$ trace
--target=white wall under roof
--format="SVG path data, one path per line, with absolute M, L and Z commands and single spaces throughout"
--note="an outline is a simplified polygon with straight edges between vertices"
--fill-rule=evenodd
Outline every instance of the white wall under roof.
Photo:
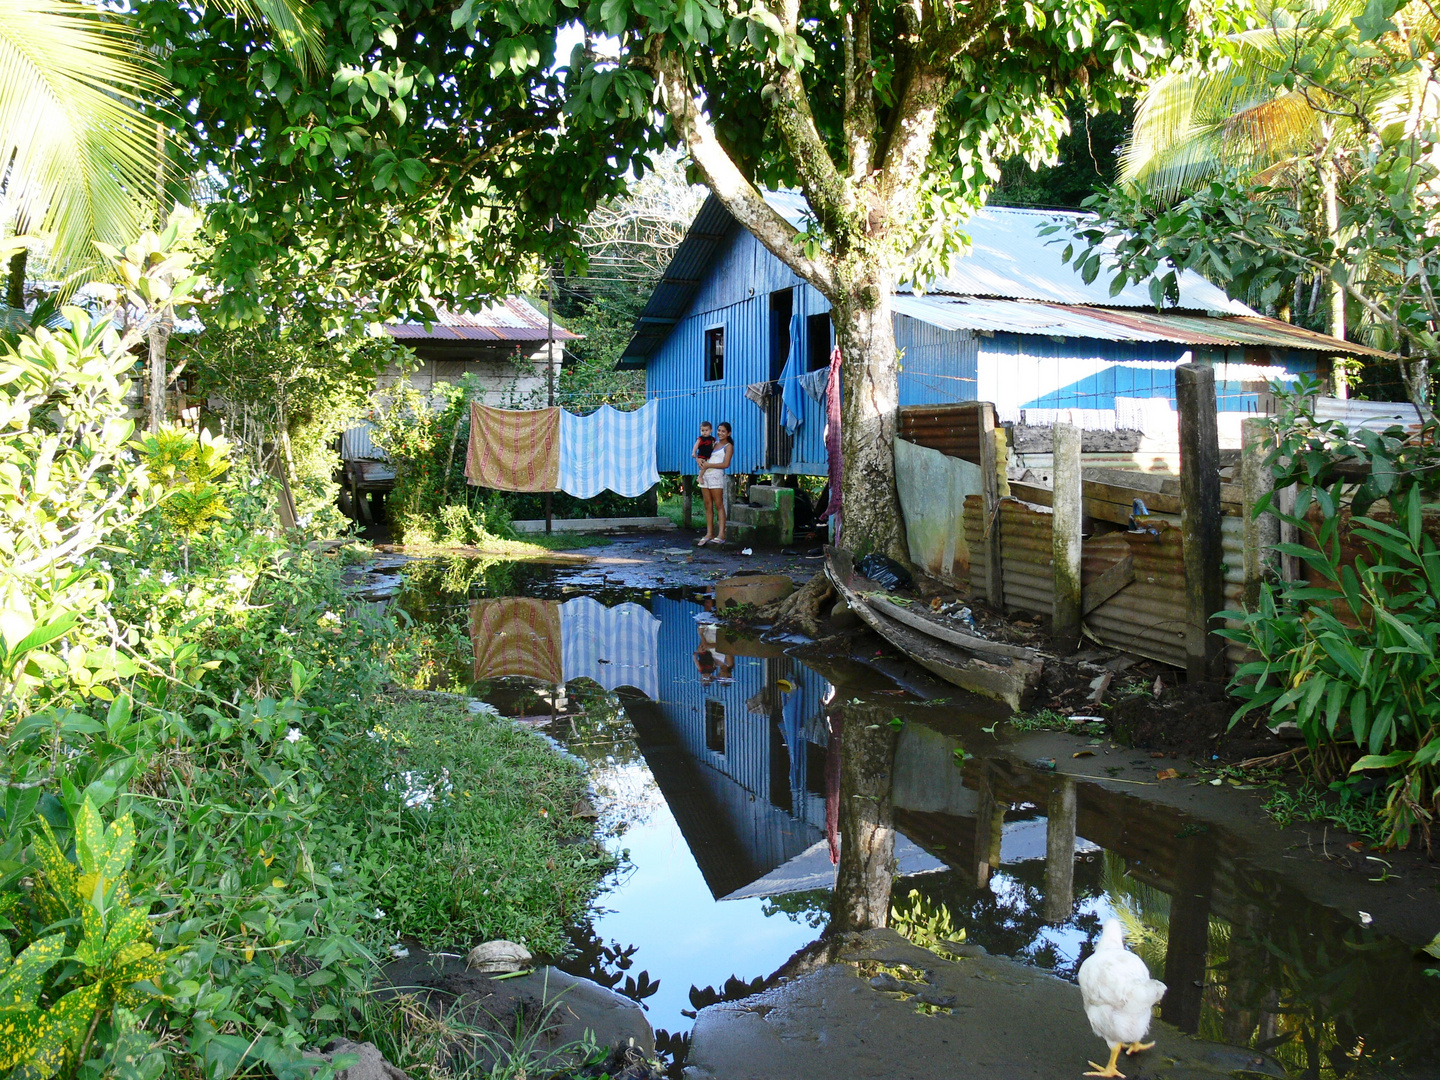
M 985 206 L 962 226 L 971 240 L 971 250 L 953 261 L 948 273 L 926 284 L 925 292 L 1043 301 L 1066 304 L 1155 309 L 1149 293 L 1149 279 L 1128 285 L 1114 296 L 1109 293 L 1115 274 L 1104 262 L 1095 280 L 1087 285 L 1073 263 L 1067 264 L 1061 258 L 1070 233 L 1065 229 L 1047 236 L 1039 231 L 1052 224 L 1078 223 L 1083 215 L 1072 212 Z M 1252 316 L 1257 313 L 1242 303 L 1230 299 L 1223 290 L 1191 270 L 1179 275 L 1180 301 L 1174 310 L 1198 311 Z M 798 191 L 768 192 L 766 198 L 785 218 L 799 227 L 806 211 L 806 202 Z

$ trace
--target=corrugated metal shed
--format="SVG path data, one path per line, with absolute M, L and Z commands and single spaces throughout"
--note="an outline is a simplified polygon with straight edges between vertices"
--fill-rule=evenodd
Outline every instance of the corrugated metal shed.
M 394 338 L 409 341 L 458 341 L 543 342 L 547 340 L 548 329 L 546 316 L 520 297 L 510 296 L 490 303 L 471 312 L 457 313 L 442 306 L 437 308 L 437 320 L 428 326 L 420 322 L 409 322 L 385 325 L 384 330 Z M 556 341 L 575 340 L 581 337 L 555 322 L 554 337 Z
M 1340 343 L 1331 337 L 1275 319 L 1252 314 L 1201 316 L 1169 312 L 1162 313 L 1001 298 L 902 293 L 893 298 L 895 312 L 942 329 L 1016 333 L 1054 337 L 1137 342 L 1169 342 L 1206 347 L 1239 346 L 1300 349 L 1334 354 Z M 1385 352 L 1354 343 L 1344 343 L 1343 350 L 1351 355 L 1386 356 Z

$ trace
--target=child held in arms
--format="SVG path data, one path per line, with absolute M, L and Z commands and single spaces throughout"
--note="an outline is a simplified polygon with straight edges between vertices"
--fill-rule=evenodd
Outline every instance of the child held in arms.
M 698 437 L 693 448 L 692 455 L 698 463 L 707 462 L 714 449 L 716 441 L 710 421 L 705 421 L 700 424 Z

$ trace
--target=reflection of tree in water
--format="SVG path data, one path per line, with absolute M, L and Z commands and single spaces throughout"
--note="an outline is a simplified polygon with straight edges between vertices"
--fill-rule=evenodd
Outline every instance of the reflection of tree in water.
M 536 569 L 515 561 L 491 557 L 421 559 L 408 562 L 402 570 L 403 583 L 398 605 L 419 621 L 426 621 L 440 613 L 464 606 L 471 598 L 516 596 L 520 586 L 537 575 Z
M 762 898 L 762 912 L 767 918 L 782 914 L 791 921 L 815 929 L 823 928 L 828 923 L 831 903 L 831 891 L 827 889 L 802 891 Z
M 1055 925 L 1045 918 L 1045 861 L 1037 859 L 1008 864 L 991 875 L 988 886 L 976 888 L 972 875 L 953 870 L 912 878 L 909 883 L 928 904 L 943 904 L 949 911 L 956 930 L 965 930 L 968 941 L 983 945 L 991 953 L 1011 956 L 1071 980 L 1076 977 L 1080 958 L 1063 955 L 1055 940 Z M 1090 938 L 1099 933 L 1100 921 L 1095 900 L 1103 895 L 1100 863 L 1097 854 L 1077 856 L 1074 881 L 1076 912 L 1065 925 Z

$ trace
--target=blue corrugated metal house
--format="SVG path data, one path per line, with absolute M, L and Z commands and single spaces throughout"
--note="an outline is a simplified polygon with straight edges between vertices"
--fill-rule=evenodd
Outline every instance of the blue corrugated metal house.
M 1042 228 L 1076 215 L 992 206 L 965 224 L 972 244 L 943 277 L 926 283 L 924 296 L 908 288 L 894 296 L 896 339 L 902 353 L 898 395 L 902 406 L 982 400 L 993 402 L 1001 423 L 1051 425 L 1060 414 L 1087 429 L 1138 432 L 1161 443 L 1174 440 L 1174 367 L 1191 359 L 1216 363 L 1222 444 L 1238 439 L 1238 419 L 1254 409 L 1270 378 L 1327 372 L 1333 355 L 1368 355 L 1370 350 L 1259 315 L 1192 271 L 1181 276 L 1179 306 L 1157 314 L 1145 281 L 1111 294 L 1107 271 L 1087 285 Z M 700 420 L 731 422 L 737 444 L 732 471 L 825 474 L 823 394 L 789 393 L 790 401 L 802 401 L 801 422 L 791 435 L 782 424 L 784 408 L 774 384 L 826 367 L 833 340 L 828 301 L 761 245 L 712 196 L 706 201 L 636 324 L 620 366 L 645 370 L 647 396 L 660 402 L 658 465 L 661 472 L 694 473 L 690 453 Z M 780 191 L 766 197 L 797 226 L 806 212 L 802 195 Z

